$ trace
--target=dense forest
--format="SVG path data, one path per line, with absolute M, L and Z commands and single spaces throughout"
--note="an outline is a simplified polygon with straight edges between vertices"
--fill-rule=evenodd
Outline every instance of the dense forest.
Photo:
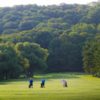
M 84 71 L 98 77 L 100 76 L 100 4 L 98 3 L 95 5 L 82 5 L 74 4 L 72 5 L 64 4 L 47 6 L 29 5 L 24 6 L 24 5 L 17 6 L 11 7 L 0 8 L 0 79 L 17 78 L 21 75 L 29 76 L 33 76 L 35 72 L 62 72 L 77 71 L 82 72 Z

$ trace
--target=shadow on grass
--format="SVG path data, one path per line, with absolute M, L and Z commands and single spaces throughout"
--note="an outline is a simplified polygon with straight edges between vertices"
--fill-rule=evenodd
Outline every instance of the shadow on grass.
M 34 81 L 40 81 L 42 79 L 46 79 L 47 82 L 47 80 L 56 79 L 75 79 L 80 78 L 81 75 L 84 75 L 84 73 L 79 73 L 72 72 L 68 73 L 56 73 L 42 74 L 34 75 L 34 79 L 33 77 Z M 16 79 L 6 80 L 0 81 L 0 85 L 4 85 L 11 84 L 18 82 L 28 82 L 29 79 L 27 78 L 18 78 L 20 79 Z
M 20 78 L 18 79 L 14 79 L 2 80 L 0 81 L 0 85 L 4 85 L 17 83 L 22 82 L 28 82 L 29 79 L 27 78 L 22 78 L 24 79 Z

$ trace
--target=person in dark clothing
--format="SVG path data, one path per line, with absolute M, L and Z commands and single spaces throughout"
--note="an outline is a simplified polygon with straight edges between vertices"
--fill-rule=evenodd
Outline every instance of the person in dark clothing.
M 46 80 L 42 79 L 41 84 L 41 88 L 44 88 L 45 86 L 45 81 Z
M 29 83 L 29 88 L 33 88 L 33 80 L 34 79 L 30 78 Z

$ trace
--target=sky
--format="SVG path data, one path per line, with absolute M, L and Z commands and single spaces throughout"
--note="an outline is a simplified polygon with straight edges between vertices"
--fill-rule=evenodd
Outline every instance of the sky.
M 49 5 L 56 4 L 57 5 L 63 3 L 72 4 L 76 3 L 81 4 L 86 4 L 90 2 L 94 2 L 99 0 L 0 0 L 0 7 L 11 7 L 15 5 L 24 5 L 31 4 L 44 5 Z

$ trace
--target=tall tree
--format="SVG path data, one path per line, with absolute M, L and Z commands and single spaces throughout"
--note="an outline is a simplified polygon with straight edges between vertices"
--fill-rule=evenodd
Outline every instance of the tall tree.
M 13 47 L 11 46 L 8 45 L 10 44 L 0 44 L 0 78 L 5 79 L 11 78 L 15 78 L 19 77 L 20 74 L 22 70 L 21 66 L 20 66 L 18 58 L 16 53 Z
M 48 51 L 47 50 L 40 47 L 41 46 L 35 43 L 23 42 L 25 43 L 17 43 L 15 47 L 16 51 L 21 59 L 22 59 L 21 62 L 21 63 L 25 70 L 26 67 L 28 69 L 26 71 L 28 72 L 26 74 L 29 76 L 33 76 L 34 72 L 41 71 L 42 71 L 47 67 L 46 62 L 46 60 L 48 56 Z M 24 62 L 27 61 L 26 65 L 25 63 L 24 65 L 23 60 Z

